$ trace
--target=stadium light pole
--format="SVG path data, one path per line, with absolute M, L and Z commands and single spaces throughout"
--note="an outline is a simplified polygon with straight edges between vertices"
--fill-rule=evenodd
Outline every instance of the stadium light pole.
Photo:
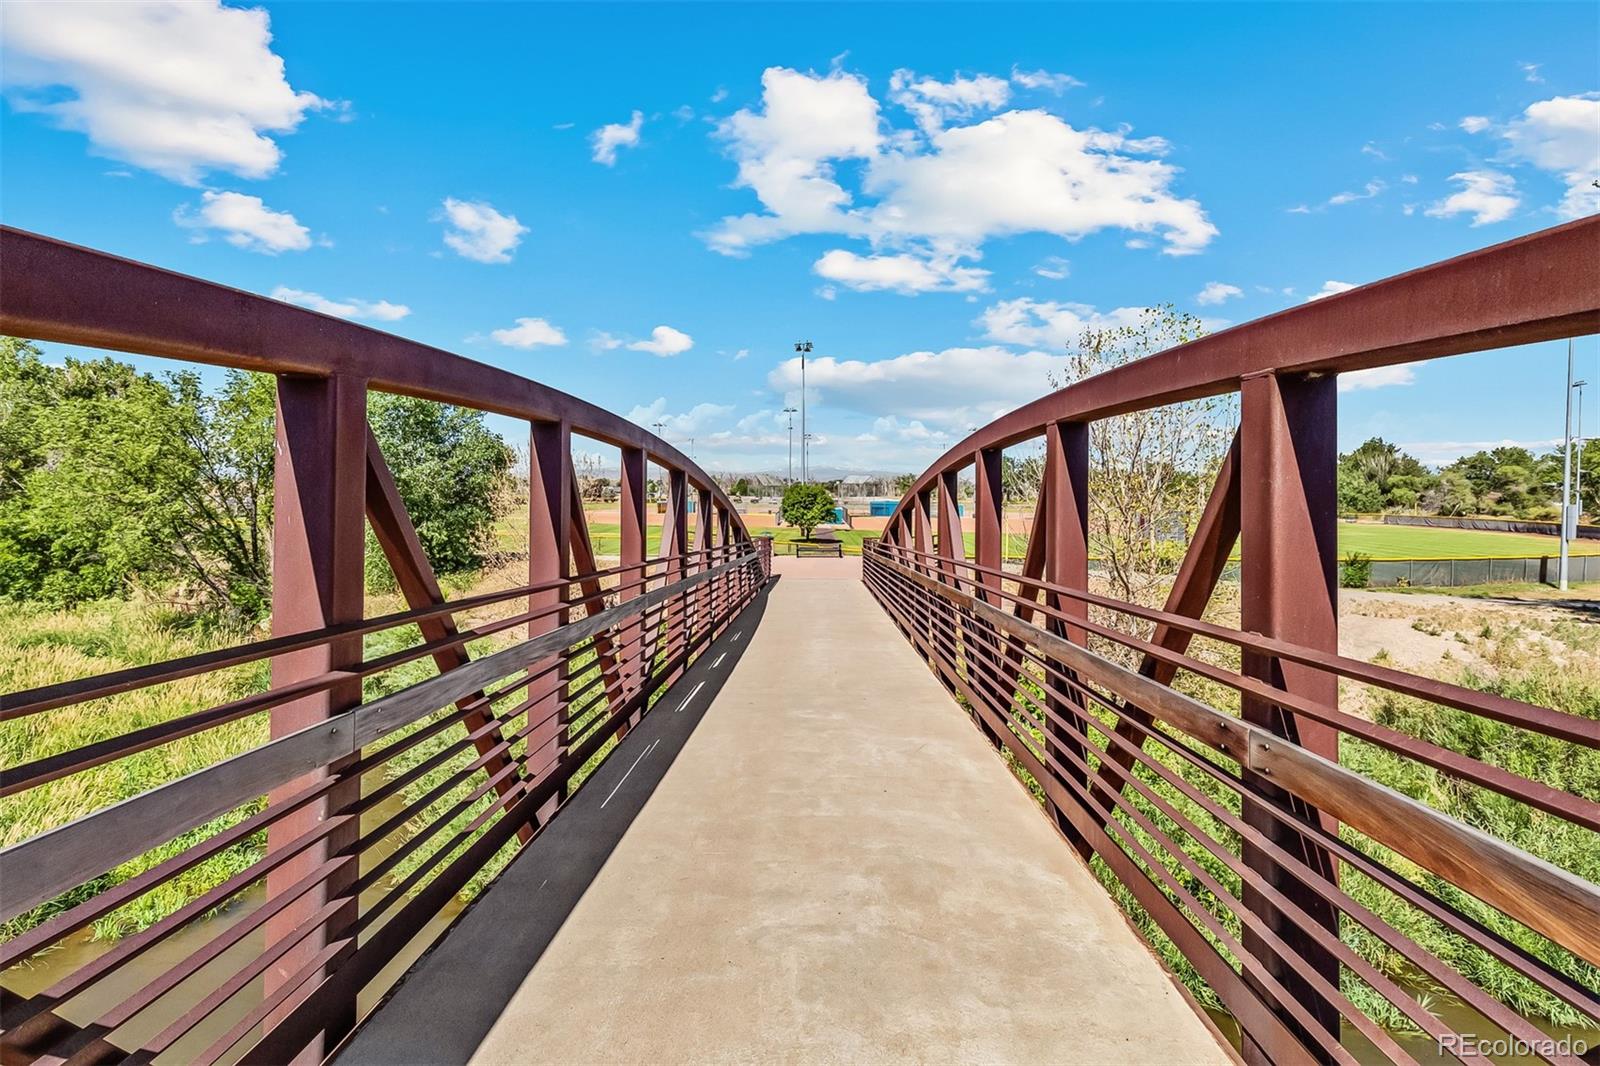
M 798 409 L 793 406 L 786 406 L 783 411 L 788 417 L 788 463 L 787 484 L 793 484 L 793 445 L 794 415 Z
M 1574 342 L 1569 338 L 1568 348 L 1565 431 L 1563 454 L 1563 468 L 1562 501 L 1560 510 L 1558 586 L 1561 591 L 1569 590 L 1569 543 L 1571 518 L 1572 432 L 1572 400 L 1574 388 Z
M 1582 511 L 1581 482 L 1584 445 L 1583 420 L 1583 409 L 1584 389 L 1587 384 L 1586 380 L 1580 379 L 1573 384 L 1577 392 L 1576 417 L 1576 428 L 1573 442 L 1576 448 L 1573 458 L 1573 503 L 1574 509 L 1573 528 L 1574 540 L 1576 537 L 1576 526 Z
M 801 422 L 802 482 L 809 483 L 808 462 L 808 437 L 806 419 L 806 356 L 813 351 L 813 345 L 810 340 L 795 342 L 794 349 L 800 356 L 802 385 L 800 410 Z

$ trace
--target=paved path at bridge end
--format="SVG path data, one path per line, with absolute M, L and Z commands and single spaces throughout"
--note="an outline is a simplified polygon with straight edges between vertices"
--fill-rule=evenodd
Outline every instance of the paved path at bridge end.
M 965 1062 L 1222 1063 L 1234 1061 L 1117 911 L 1112 901 L 859 583 L 859 560 L 779 559 L 777 583 L 689 671 L 555 821 L 483 896 L 346 1047 L 340 1065 L 399 1062 Z

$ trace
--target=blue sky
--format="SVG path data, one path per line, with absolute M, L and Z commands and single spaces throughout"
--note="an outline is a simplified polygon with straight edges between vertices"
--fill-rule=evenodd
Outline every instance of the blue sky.
M 1084 325 L 1123 322 L 1139 308 L 1167 301 L 1216 323 L 1237 322 L 1595 211 L 1600 154 L 1600 10 L 1594 4 L 1426 5 L 554 5 L 38 3 L 16 0 L 0 9 L 6 103 L 0 123 L 0 215 L 6 223 L 338 313 L 531 376 L 652 424 L 712 469 L 782 470 L 786 438 L 781 408 L 796 399 L 791 343 L 816 342 L 810 406 L 815 468 L 918 470 L 971 427 L 1046 390 L 1045 376 Z M 1347 382 L 1339 410 L 1342 446 L 1380 433 L 1435 463 L 1490 442 L 1546 442 L 1560 435 L 1564 344 L 1449 359 Z M 1600 383 L 1595 338 L 1583 339 L 1579 374 Z

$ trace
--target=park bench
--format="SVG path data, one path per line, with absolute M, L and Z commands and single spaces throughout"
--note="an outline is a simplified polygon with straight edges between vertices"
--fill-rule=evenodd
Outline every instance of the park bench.
M 818 540 L 793 542 L 796 557 L 832 557 L 843 558 L 843 545 L 841 541 L 833 540 L 828 541 Z

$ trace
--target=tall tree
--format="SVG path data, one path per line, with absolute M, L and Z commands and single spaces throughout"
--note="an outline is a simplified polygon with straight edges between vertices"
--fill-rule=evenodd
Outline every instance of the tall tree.
M 825 486 L 817 484 L 797 483 L 790 486 L 784 491 L 778 516 L 781 521 L 798 528 L 803 539 L 810 539 L 813 529 L 818 526 L 833 521 L 835 514 L 834 496 Z
M 1089 549 L 1103 560 L 1107 577 L 1117 597 L 1136 603 L 1156 604 L 1181 561 L 1187 539 L 1203 511 L 1209 488 L 1238 420 L 1236 401 L 1231 398 L 1207 398 L 1128 413 L 1092 422 L 1089 432 Z M 1076 347 L 1068 350 L 1066 374 L 1050 378 L 1057 389 L 1204 335 L 1199 319 L 1166 306 L 1147 309 L 1134 324 L 1108 329 L 1085 329 Z
M 462 572 L 483 566 L 490 548 L 499 490 L 509 475 L 514 456 L 503 440 L 487 428 L 481 411 L 411 397 L 375 392 L 368 396 L 368 418 L 432 567 L 442 573 Z
M 1338 487 L 1341 510 L 1358 513 L 1373 513 L 1388 509 L 1410 509 L 1416 507 L 1424 494 L 1432 488 L 1436 479 L 1421 462 L 1392 443 L 1374 436 L 1349 453 L 1339 456 Z
M 192 371 L 157 377 L 110 358 L 47 364 L 36 344 L 0 337 L 0 596 L 62 604 L 123 593 L 137 584 L 165 589 L 185 603 L 202 603 L 244 620 L 258 617 L 269 604 L 275 389 L 271 376 L 232 371 L 212 393 Z M 374 393 L 369 417 L 434 569 L 450 573 L 482 565 L 513 458 L 503 441 L 486 428 L 482 413 L 410 398 Z

